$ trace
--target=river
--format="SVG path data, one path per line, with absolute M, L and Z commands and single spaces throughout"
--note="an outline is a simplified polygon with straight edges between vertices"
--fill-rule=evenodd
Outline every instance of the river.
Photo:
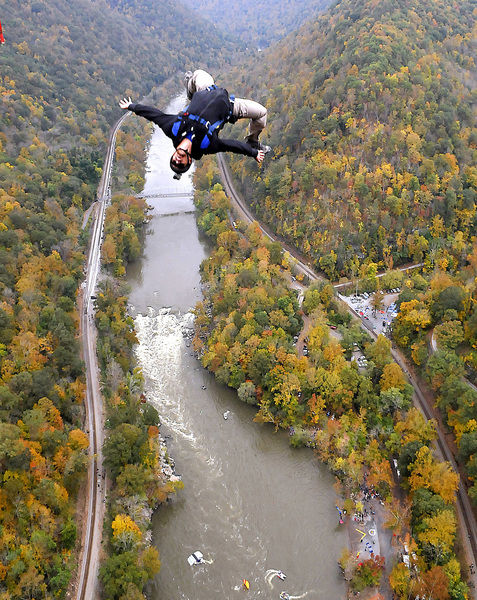
M 144 193 L 153 207 L 142 259 L 128 269 L 128 281 L 132 288 L 130 301 L 139 340 L 137 356 L 145 376 L 147 396 L 161 414 L 162 436 L 167 436 L 168 447 L 186 487 L 154 514 L 153 541 L 160 551 L 162 567 L 148 594 L 150 600 L 189 600 L 278 599 L 281 591 L 287 591 L 291 598 L 338 600 L 345 597 L 345 588 L 336 563 L 347 542 L 345 531 L 339 527 L 332 476 L 308 449 L 294 450 L 289 445 L 286 433 L 253 422 L 255 410 L 239 401 L 235 392 L 216 383 L 193 355 L 189 336 L 194 321 L 190 310 L 201 297 L 199 266 L 209 251 L 196 226 L 190 176 L 175 182 L 168 166 L 172 143 L 159 131 L 154 131 L 150 144 Z M 189 566 L 187 556 L 199 549 L 207 560 L 204 564 Z M 185 195 L 163 198 L 150 197 L 165 191 Z M 240 587 L 243 577 L 251 583 L 247 593 Z M 275 576 L 278 568 L 288 575 L 284 582 Z M 167 111 L 180 109 L 177 99 Z M 224 411 L 230 411 L 228 419 L 224 419 Z

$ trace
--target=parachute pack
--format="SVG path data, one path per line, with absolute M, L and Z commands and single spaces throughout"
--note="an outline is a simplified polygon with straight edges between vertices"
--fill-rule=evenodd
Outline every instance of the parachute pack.
M 200 148 L 204 150 L 209 146 L 214 132 L 222 127 L 225 123 L 230 121 L 233 116 L 233 108 L 235 96 L 230 94 L 229 98 L 231 106 L 229 113 L 226 117 L 215 122 L 211 123 L 198 115 L 192 114 L 188 112 L 188 106 L 184 112 L 179 113 L 177 121 L 173 124 L 172 131 L 173 135 L 177 136 L 181 125 L 186 119 L 191 121 L 200 123 L 204 127 L 206 128 L 206 132 L 200 144 Z M 217 89 L 217 85 L 212 85 L 206 89 L 210 91 Z

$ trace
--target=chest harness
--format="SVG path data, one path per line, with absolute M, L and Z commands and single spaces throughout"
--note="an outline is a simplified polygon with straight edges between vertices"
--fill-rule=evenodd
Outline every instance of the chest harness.
M 229 99 L 231 105 L 229 113 L 223 118 L 213 123 L 197 115 L 192 114 L 188 112 L 188 108 L 183 112 L 179 113 L 178 118 L 172 128 L 172 135 L 177 136 L 182 122 L 186 119 L 197 122 L 206 128 L 206 131 L 200 144 L 200 148 L 203 150 L 207 148 L 210 144 L 214 131 L 221 128 L 226 122 L 230 121 L 233 116 L 233 112 L 235 97 L 234 95 L 229 95 Z M 217 89 L 217 85 L 213 85 L 206 88 L 209 91 Z

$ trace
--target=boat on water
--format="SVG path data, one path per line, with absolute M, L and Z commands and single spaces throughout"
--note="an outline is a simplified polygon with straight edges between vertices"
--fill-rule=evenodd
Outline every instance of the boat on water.
M 290 600 L 290 596 L 287 592 L 283 591 L 284 592 L 281 592 L 279 597 L 280 599 L 281 600 Z
M 200 551 L 196 551 L 190 555 L 187 560 L 190 566 L 192 566 L 195 564 L 201 564 L 203 561 L 203 555 Z
M 231 414 L 229 410 L 228 410 L 224 412 L 223 415 L 224 420 L 227 420 L 228 419 L 230 414 Z
M 282 581 L 286 579 L 286 575 L 283 571 L 279 570 L 276 575 L 277 575 L 278 578 L 282 580 Z

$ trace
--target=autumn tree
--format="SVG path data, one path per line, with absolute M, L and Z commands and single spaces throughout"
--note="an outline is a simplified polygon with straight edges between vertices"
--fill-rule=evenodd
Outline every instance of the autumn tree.
M 427 597 L 435 598 L 437 600 L 447 600 L 449 597 L 449 581 L 443 567 L 437 565 L 421 574 L 416 583 L 416 590 L 420 595 L 424 595 Z
M 453 503 L 459 479 L 449 463 L 437 462 L 433 457 L 430 449 L 426 446 L 422 446 L 417 452 L 415 461 L 409 467 L 410 473 L 409 484 L 412 491 L 422 487 L 430 489 L 441 496 L 446 503 Z

